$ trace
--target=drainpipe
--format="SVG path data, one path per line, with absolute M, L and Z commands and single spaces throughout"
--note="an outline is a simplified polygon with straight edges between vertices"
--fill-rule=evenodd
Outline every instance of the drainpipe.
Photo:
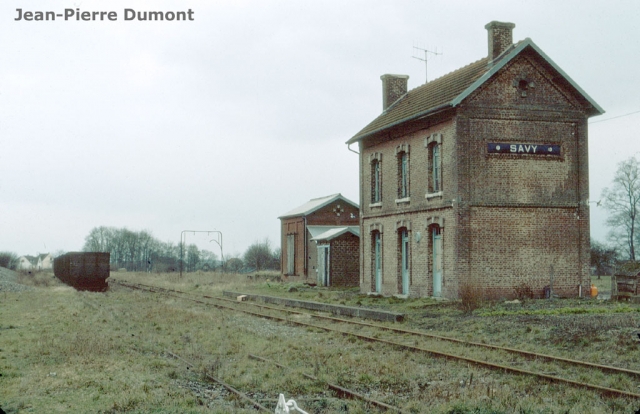
M 307 226 L 307 222 L 306 217 L 307 216 L 303 217 L 304 226 L 303 230 L 304 246 L 303 250 L 304 256 L 304 268 L 303 272 L 306 279 L 308 276 L 308 260 L 307 239 L 307 231 L 308 233 Z

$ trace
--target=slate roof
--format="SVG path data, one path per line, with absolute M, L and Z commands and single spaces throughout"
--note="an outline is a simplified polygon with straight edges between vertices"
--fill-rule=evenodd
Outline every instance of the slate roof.
M 358 204 L 354 203 L 343 196 L 339 193 L 319 198 L 313 199 L 306 203 L 286 213 L 278 218 L 280 219 L 299 216 L 305 216 L 335 201 L 340 200 L 350 204 L 355 207 L 359 208 Z
M 390 106 L 380 115 L 349 140 L 347 144 L 353 143 L 376 133 L 408 121 L 433 113 L 442 109 L 455 107 L 497 72 L 527 48 L 533 49 L 573 87 L 578 94 L 582 95 L 591 106 L 590 115 L 596 115 L 604 113 L 603 109 L 594 101 L 528 37 L 506 49 L 499 57 L 492 61 L 486 57 L 409 91 Z

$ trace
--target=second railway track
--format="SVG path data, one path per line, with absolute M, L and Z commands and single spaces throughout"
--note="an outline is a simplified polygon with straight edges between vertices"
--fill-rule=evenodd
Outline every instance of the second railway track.
M 545 381 L 583 388 L 609 396 L 640 399 L 640 394 L 629 389 L 620 389 L 610 385 L 619 382 L 620 376 L 629 377 L 634 387 L 640 375 L 640 371 L 593 363 L 523 350 L 441 336 L 419 331 L 301 311 L 245 301 L 239 302 L 227 298 L 204 295 L 197 295 L 177 290 L 113 280 L 109 281 L 128 288 L 164 294 L 222 309 L 239 312 L 305 327 L 352 336 L 368 342 L 375 342 L 412 351 L 464 362 L 491 369 L 518 375 L 531 376 Z M 598 385 L 584 379 L 599 378 Z M 321 323 L 315 324 L 304 320 L 317 319 Z M 336 325 L 349 328 L 348 330 L 338 329 Z

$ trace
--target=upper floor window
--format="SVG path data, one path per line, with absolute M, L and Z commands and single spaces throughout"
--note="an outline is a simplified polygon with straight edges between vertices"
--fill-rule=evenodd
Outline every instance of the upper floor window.
M 376 152 L 376 153 L 371 154 L 369 159 L 371 168 L 371 180 L 370 185 L 371 195 L 370 199 L 372 204 L 381 203 L 382 199 L 382 183 L 381 154 Z
M 396 151 L 398 166 L 398 172 L 397 176 L 398 180 L 398 194 L 397 192 L 398 199 L 403 200 L 407 199 L 410 195 L 410 191 L 409 187 L 410 183 L 409 174 L 410 170 L 409 159 L 409 144 L 402 144 L 396 147 Z
M 442 134 L 433 134 L 424 141 L 428 149 L 428 187 L 427 194 L 439 193 L 443 190 L 442 175 Z
M 399 169 L 398 197 L 402 199 L 403 198 L 409 197 L 409 192 L 408 188 L 409 184 L 409 174 L 408 155 L 406 152 L 402 152 L 398 155 Z
M 371 172 L 372 175 L 371 180 L 371 202 L 376 203 L 381 202 L 381 180 L 380 161 L 376 159 L 372 162 L 371 167 L 372 171 Z
M 430 147 L 431 157 L 431 179 L 430 185 L 432 192 L 439 192 L 442 190 L 441 169 L 441 145 L 436 143 Z

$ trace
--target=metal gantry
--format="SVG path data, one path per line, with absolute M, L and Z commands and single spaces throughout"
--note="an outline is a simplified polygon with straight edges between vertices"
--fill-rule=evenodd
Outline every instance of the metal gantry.
M 186 243 L 186 233 L 203 233 L 207 233 L 208 236 L 212 233 L 217 234 L 217 239 L 209 240 L 218 244 L 220 248 L 221 252 L 221 262 L 224 267 L 223 244 L 223 237 L 221 231 L 213 230 L 184 230 L 181 232 L 180 243 L 180 278 L 182 277 L 184 256 L 184 247 Z

